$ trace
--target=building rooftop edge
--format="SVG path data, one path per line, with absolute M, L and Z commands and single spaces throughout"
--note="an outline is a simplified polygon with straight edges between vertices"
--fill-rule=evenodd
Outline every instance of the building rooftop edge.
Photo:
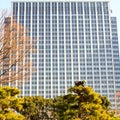
M 65 2 L 69 2 L 73 1 L 76 2 L 80 1 L 85 2 L 83 1 L 92 2 L 97 2 L 95 1 L 104 2 L 102 1 L 107 2 L 105 1 L 110 2 L 112 0 L 11 0 L 11 2 L 49 2 L 47 1 L 52 2 L 62 2 L 60 1 Z

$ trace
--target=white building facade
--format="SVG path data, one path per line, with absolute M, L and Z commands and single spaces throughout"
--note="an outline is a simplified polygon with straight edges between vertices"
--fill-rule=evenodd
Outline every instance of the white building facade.
M 14 0 L 12 2 L 12 7 L 13 13 L 12 18 L 16 20 L 19 23 L 25 26 L 29 30 L 29 34 L 31 38 L 31 43 L 34 46 L 35 52 L 31 52 L 28 58 L 32 60 L 32 64 L 35 69 L 30 68 L 30 80 L 21 86 L 22 96 L 31 96 L 40 95 L 46 98 L 53 98 L 57 96 L 66 94 L 69 87 L 74 86 L 74 82 L 78 80 L 87 80 L 87 85 L 91 87 L 97 92 L 108 97 L 112 103 L 112 108 L 114 108 L 116 101 L 115 97 L 116 91 L 119 91 L 120 87 L 120 79 L 119 56 L 118 39 L 116 23 L 116 20 L 113 16 L 111 19 L 110 0 L 47 0 L 28 0 L 24 1 Z

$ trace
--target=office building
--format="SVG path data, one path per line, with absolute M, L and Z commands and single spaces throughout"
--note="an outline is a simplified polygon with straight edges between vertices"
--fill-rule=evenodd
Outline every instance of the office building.
M 34 47 L 36 52 L 31 52 L 28 59 L 32 60 L 32 65 L 37 69 L 33 70 L 30 67 L 30 80 L 21 86 L 22 94 L 24 96 L 31 96 L 40 95 L 46 98 L 53 98 L 57 96 L 66 94 L 69 87 L 74 86 L 74 82 L 78 80 L 87 80 L 87 85 L 91 87 L 97 92 L 108 97 L 112 103 L 112 108 L 114 108 L 116 102 L 115 95 L 117 90 L 118 92 L 120 88 L 119 59 L 119 54 L 117 28 L 117 23 L 115 17 L 111 17 L 110 0 L 47 0 L 24 0 L 26 1 L 12 0 L 12 8 L 13 14 L 11 18 L 17 20 L 17 22 L 25 26 L 29 30 L 29 34 L 31 38 L 31 43 Z

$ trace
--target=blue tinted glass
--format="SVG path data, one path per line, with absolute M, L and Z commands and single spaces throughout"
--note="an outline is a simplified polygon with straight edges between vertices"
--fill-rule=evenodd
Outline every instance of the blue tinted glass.
M 83 14 L 83 9 L 82 2 L 78 2 L 78 14 Z
M 65 14 L 70 14 L 70 3 L 69 2 L 65 2 Z
M 73 2 L 71 4 L 71 12 L 72 14 L 76 14 L 76 4 L 77 3 Z

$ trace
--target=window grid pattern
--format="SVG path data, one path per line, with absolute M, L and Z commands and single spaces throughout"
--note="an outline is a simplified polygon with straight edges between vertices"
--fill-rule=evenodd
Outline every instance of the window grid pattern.
M 107 96 L 108 96 L 114 107 L 115 103 L 114 98 L 115 88 L 119 91 L 119 87 L 114 83 L 115 79 L 117 84 L 119 81 L 120 75 L 118 71 L 120 71 L 118 60 L 119 59 L 117 31 L 116 23 L 116 19 L 110 17 L 109 10 L 109 2 L 86 2 L 88 1 L 80 2 L 50 2 L 13 2 L 13 18 L 17 20 L 22 24 L 26 26 L 29 31 L 29 33 L 32 37 L 31 42 L 38 52 L 30 53 L 30 59 L 32 59 L 33 65 L 35 67 L 37 67 L 37 71 L 32 72 L 32 76 L 30 80 L 24 86 L 24 91 L 22 92 L 25 96 L 30 95 L 40 95 L 47 98 L 52 98 L 56 96 L 66 94 L 69 87 L 73 85 L 75 81 L 87 79 L 87 85 L 93 87 L 95 91 Z M 112 54 L 114 57 L 113 59 Z

